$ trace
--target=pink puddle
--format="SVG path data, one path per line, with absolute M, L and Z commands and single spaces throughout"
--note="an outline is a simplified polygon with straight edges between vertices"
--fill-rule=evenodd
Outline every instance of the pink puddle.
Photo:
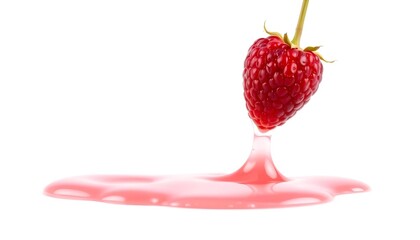
M 323 203 L 331 201 L 336 195 L 369 191 L 369 187 L 360 181 L 336 177 L 315 177 L 287 178 L 280 174 L 272 162 L 270 145 L 271 141 L 270 136 L 255 135 L 253 149 L 246 163 L 237 171 L 228 175 L 167 176 L 133 176 L 103 175 L 83 176 L 64 179 L 53 183 L 46 187 L 45 194 L 52 197 L 83 200 L 90 200 L 110 203 L 165 206 L 192 208 L 227 209 L 272 208 L 298 206 Z

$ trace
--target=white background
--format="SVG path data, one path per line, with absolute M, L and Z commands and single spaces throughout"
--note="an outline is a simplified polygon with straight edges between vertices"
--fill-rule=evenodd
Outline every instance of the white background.
M 300 0 L 220 1 L 96 1 L 90 0 L 58 1 L 0 1 L 0 239 L 310 239 L 419 239 L 419 151 L 419 48 L 418 23 L 420 18 L 414 1 L 310 1 L 301 45 L 324 45 L 321 51 L 326 58 L 338 60 L 333 64 L 324 64 L 324 78 L 316 95 L 297 115 L 273 134 L 273 157 L 277 166 L 286 176 L 329 175 L 355 178 L 370 184 L 374 191 L 368 193 L 340 196 L 329 204 L 285 209 L 251 210 L 198 210 L 140 206 L 128 206 L 48 198 L 42 194 L 43 188 L 52 181 L 68 176 L 88 174 L 147 174 L 228 173 L 240 168 L 250 152 L 253 130 L 245 108 L 242 85 L 243 62 L 249 47 L 257 38 L 266 36 L 262 27 L 265 19 L 270 30 L 293 34 L 301 4 Z

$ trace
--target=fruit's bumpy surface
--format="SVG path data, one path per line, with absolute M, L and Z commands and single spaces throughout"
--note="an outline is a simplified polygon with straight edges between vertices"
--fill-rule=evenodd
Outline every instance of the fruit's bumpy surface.
M 246 105 L 250 117 L 261 131 L 267 131 L 283 124 L 308 102 L 313 94 L 317 91 L 320 82 L 322 78 L 323 66 L 318 56 L 312 52 L 303 51 L 289 46 L 276 36 L 270 36 L 270 37 L 258 39 L 250 48 L 244 64 L 245 68 L 243 74 L 244 95 L 246 100 Z

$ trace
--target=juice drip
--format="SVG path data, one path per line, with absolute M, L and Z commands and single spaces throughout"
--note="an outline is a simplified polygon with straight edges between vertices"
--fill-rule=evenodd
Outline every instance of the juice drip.
M 267 135 L 256 135 L 254 137 L 253 149 L 246 163 L 238 170 L 232 174 L 224 175 L 165 176 L 135 176 L 113 175 L 99 175 L 72 177 L 55 182 L 46 187 L 45 194 L 52 197 L 83 200 L 90 200 L 110 203 L 144 205 L 165 206 L 193 208 L 228 209 L 269 208 L 288 207 L 324 203 L 332 200 L 336 195 L 369 191 L 369 187 L 362 182 L 350 179 L 335 177 L 314 177 L 286 178 L 277 170 L 272 161 L 270 148 L 271 142 L 271 137 Z

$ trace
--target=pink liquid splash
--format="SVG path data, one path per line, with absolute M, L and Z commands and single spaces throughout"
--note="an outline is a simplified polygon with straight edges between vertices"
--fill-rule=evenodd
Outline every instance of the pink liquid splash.
M 191 208 L 226 209 L 277 208 L 317 204 L 331 201 L 336 195 L 369 191 L 369 187 L 362 182 L 350 179 L 335 177 L 318 177 L 286 178 L 277 170 L 272 161 L 271 154 L 271 136 L 256 134 L 254 138 L 253 149 L 246 163 L 238 170 L 232 174 L 224 175 L 171 176 L 133 176 L 103 175 L 83 176 L 64 179 L 53 183 L 46 187 L 45 194 L 52 197 L 82 200 L 90 200 L 111 203 L 178 207 Z

